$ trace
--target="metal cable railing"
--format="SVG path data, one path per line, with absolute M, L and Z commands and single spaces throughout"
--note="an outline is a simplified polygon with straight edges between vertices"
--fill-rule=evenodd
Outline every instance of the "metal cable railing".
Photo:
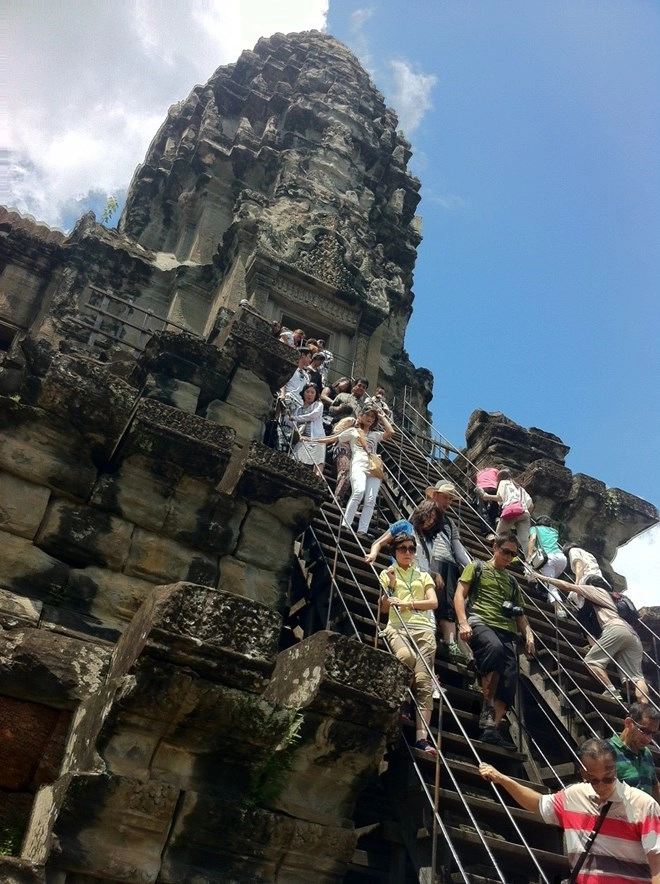
M 589 633 L 594 642 L 607 657 L 610 663 L 614 664 L 614 667 L 621 676 L 623 676 L 623 681 L 627 682 L 629 678 L 624 669 L 615 658 L 601 642 L 598 638 Z M 652 691 L 657 697 L 659 696 L 657 690 L 647 682 L 647 688 L 649 692 L 648 701 L 655 709 L 660 709 L 657 703 L 652 701 L 650 694 Z M 583 627 L 568 606 L 564 606 L 567 616 L 573 619 L 581 629 Z M 561 627 L 557 624 L 557 629 L 561 634 Z M 624 704 L 617 700 L 623 708 L 626 708 Z M 547 585 L 541 580 L 542 584 L 547 587 Z M 656 668 L 659 665 L 655 663 Z
M 349 561 L 341 549 L 340 539 L 341 529 L 334 536 L 332 526 L 325 513 L 323 513 L 323 519 L 326 527 L 334 537 L 335 545 L 350 576 L 352 584 L 357 588 L 358 593 L 377 628 L 377 620 L 374 616 L 369 603 L 363 591 L 360 583 Z M 522 846 L 526 849 L 541 875 L 544 881 L 548 880 L 539 866 L 532 849 L 527 842 L 522 832 L 519 828 L 515 820 L 497 792 L 495 792 L 511 824 L 516 831 L 521 841 Z M 457 712 L 446 696 L 443 689 L 442 694 L 448 709 L 452 715 L 460 732 L 474 755 L 477 764 L 481 763 L 481 758 L 473 745 L 464 728 Z M 469 808 L 467 800 L 456 780 L 455 786 L 468 815 L 473 819 L 473 814 Z M 490 850 L 484 836 L 474 819 L 475 831 L 477 831 L 485 849 L 490 856 Z M 334 577 L 331 584 L 331 592 L 343 596 L 343 592 Z M 347 604 L 341 599 L 347 612 L 354 631 L 359 635 L 357 628 L 351 615 Z M 440 748 L 434 738 L 433 734 L 429 731 L 432 743 L 439 753 Z M 422 776 L 417 763 L 413 757 L 418 776 Z M 417 708 L 414 696 L 411 694 L 413 705 Z M 412 500 L 406 489 L 402 488 L 403 492 Z M 414 639 L 409 635 L 410 642 L 415 646 Z M 431 677 L 435 680 L 435 674 L 429 670 Z M 396 482 L 396 478 L 390 474 L 390 478 Z M 373 572 L 377 574 L 376 569 L 372 568 Z M 453 852 L 453 846 L 449 849 Z M 443 834 L 448 835 L 445 830 Z M 453 782 L 456 779 L 452 776 Z
M 521 841 L 521 845 L 526 849 L 533 863 L 541 875 L 542 879 L 549 884 L 549 880 L 543 872 L 537 861 L 532 848 L 528 843 L 508 807 L 499 794 L 495 791 L 498 800 L 502 806 L 506 815 Z M 456 725 L 475 758 L 477 766 L 481 763 L 482 759 L 464 728 L 457 711 L 449 701 L 443 688 L 442 694 L 445 705 L 454 718 Z M 455 785 L 460 799 L 475 827 L 476 832 L 489 856 L 497 867 L 485 837 L 470 808 L 466 797 L 452 773 L 452 781 Z M 423 780 L 422 772 L 410 749 L 414 766 L 418 777 Z M 440 747 L 434 737 L 433 733 L 429 730 L 428 734 L 436 750 L 440 754 Z M 419 711 L 414 695 L 410 694 L 410 698 L 414 708 Z M 356 585 L 362 598 L 367 602 L 358 580 Z M 414 640 L 408 632 L 409 641 L 416 648 Z M 450 850 L 454 856 L 455 848 L 450 843 Z M 447 830 L 442 826 L 443 834 L 448 838 Z M 348 562 L 351 575 L 355 577 L 354 573 Z M 435 675 L 432 671 L 428 671 L 435 680 Z M 501 880 L 506 884 L 506 880 L 502 876 Z M 326 525 L 331 526 L 325 517 Z M 430 802 L 430 795 L 427 791 L 427 796 Z M 469 882 L 469 877 L 463 879 Z M 404 629 L 406 624 L 402 621 Z
M 660 685 L 660 662 L 657 655 L 658 648 L 660 645 L 660 636 L 657 636 L 649 626 L 640 620 L 639 622 L 650 634 L 654 643 L 655 657 L 643 649 L 643 656 L 652 669 L 656 672 L 656 679 L 659 687 Z M 474 470 L 476 470 L 476 466 L 461 452 L 440 434 L 427 419 L 410 404 L 407 402 L 407 407 L 413 411 L 417 419 L 426 424 L 427 430 L 440 437 L 447 443 L 444 447 L 454 452 Z M 617 662 L 607 650 L 603 648 L 599 641 L 592 636 L 596 644 L 604 650 L 608 657 L 614 664 L 619 671 L 623 672 L 620 666 Z M 480 513 L 465 498 L 464 502 L 474 515 L 487 524 Z M 451 476 L 436 463 L 436 471 L 439 476 L 451 481 Z M 650 692 L 660 699 L 660 691 L 654 686 L 647 682 L 647 686 Z M 573 613 L 564 604 L 563 606 L 568 614 L 580 625 Z M 424 452 L 420 450 L 413 439 L 409 439 L 410 443 L 415 446 L 419 454 L 423 456 Z M 469 484 L 471 480 L 466 472 L 458 468 Z M 457 459 L 451 463 L 454 468 L 457 468 Z M 404 398 L 404 407 L 406 407 L 406 403 Z M 652 704 L 657 708 L 657 703 Z M 466 526 L 461 525 L 462 529 Z

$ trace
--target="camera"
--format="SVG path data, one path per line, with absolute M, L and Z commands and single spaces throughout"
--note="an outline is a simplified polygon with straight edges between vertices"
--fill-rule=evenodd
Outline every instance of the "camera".
M 515 618 L 520 617 L 524 615 L 524 609 L 518 605 L 514 605 L 512 601 L 508 600 L 502 603 L 501 611 L 502 615 L 508 618 Z

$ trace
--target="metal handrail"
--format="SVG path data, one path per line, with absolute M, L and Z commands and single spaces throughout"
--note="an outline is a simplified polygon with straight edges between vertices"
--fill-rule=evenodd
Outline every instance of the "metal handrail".
M 544 881 L 549 883 L 547 878 L 538 864 L 532 849 L 527 842 L 522 832 L 511 814 L 509 809 L 497 792 L 495 792 L 507 815 L 511 824 L 516 831 L 521 841 L 522 846 L 524 846 L 533 862 L 536 866 Z M 453 706 L 449 701 L 444 690 L 440 688 L 447 707 L 452 715 L 458 728 L 475 757 L 477 764 L 481 763 L 481 758 L 464 728 L 456 711 Z M 346 558 L 339 543 L 336 544 L 342 555 L 343 559 L 353 583 L 358 589 L 360 595 L 372 619 L 377 620 L 374 616 L 369 603 L 365 596 L 359 581 L 356 576 L 350 563 Z M 414 648 L 418 647 L 408 631 L 405 623 L 401 618 L 398 611 L 394 609 L 397 614 L 404 629 L 408 634 L 408 638 Z M 420 655 L 421 662 L 435 681 L 435 673 L 428 667 L 424 658 Z M 323 513 L 323 519 L 332 536 L 334 536 L 332 526 L 329 522 L 325 513 Z M 438 752 L 440 752 L 440 748 L 434 738 L 432 732 L 428 728 L 428 734 L 431 738 L 432 743 Z M 457 783 L 457 791 L 461 797 L 462 803 L 467 804 L 465 797 Z M 333 593 L 336 590 L 338 594 L 343 595 L 339 586 L 334 580 L 333 585 Z M 328 486 L 330 492 L 336 505 L 341 513 L 341 509 Z M 415 697 L 411 693 L 411 699 L 416 709 L 417 707 Z M 413 758 L 414 764 L 419 776 L 420 775 L 417 763 Z M 477 829 L 479 832 L 479 836 L 483 841 L 483 836 L 477 824 Z M 372 566 L 372 570 L 377 574 L 376 569 Z M 399 484 L 395 476 L 391 477 Z M 339 540 L 339 532 L 335 539 Z M 345 604 L 345 610 L 349 607 Z M 352 624 L 352 619 L 348 614 Z

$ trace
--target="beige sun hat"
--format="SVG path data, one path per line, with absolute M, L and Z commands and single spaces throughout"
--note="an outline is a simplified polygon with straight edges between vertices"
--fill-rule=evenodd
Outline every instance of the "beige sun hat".
M 459 496 L 456 488 L 452 483 L 439 481 L 433 486 L 426 488 L 425 493 L 425 497 L 431 497 L 438 493 L 443 493 L 455 498 Z

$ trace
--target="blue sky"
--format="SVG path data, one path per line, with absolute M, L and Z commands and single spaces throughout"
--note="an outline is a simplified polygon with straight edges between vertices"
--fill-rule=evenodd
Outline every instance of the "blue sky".
M 139 0 L 126 4 L 94 4 L 70 0 L 68 16 L 52 16 L 49 0 L 27 0 L 9 5 L 9 69 L 19 71 L 9 91 L 10 192 L 3 201 L 65 230 L 90 206 L 99 217 L 108 194 L 120 198 L 169 106 L 266 34 L 324 27 L 354 51 L 396 112 L 414 151 L 411 167 L 421 180 L 423 234 L 414 281 L 415 305 L 405 344 L 412 360 L 435 374 L 434 423 L 451 441 L 462 445 L 468 416 L 476 407 L 502 412 L 518 423 L 554 432 L 572 447 L 567 466 L 660 504 L 660 476 L 656 468 L 660 418 L 658 375 L 660 248 L 660 5 L 654 0 L 432 0 L 353 2 L 335 0 Z M 646 575 L 657 570 L 659 542 L 646 541 Z
M 571 446 L 568 466 L 660 503 L 660 473 L 656 469 L 660 406 L 658 379 L 660 248 L 660 4 L 630 2 L 496 2 L 413 2 L 405 5 L 381 0 L 356 11 L 354 3 L 330 2 L 327 28 L 365 60 L 378 86 L 399 112 L 415 151 L 411 167 L 421 180 L 423 234 L 414 281 L 415 309 L 406 340 L 412 359 L 434 371 L 437 389 L 432 406 L 436 424 L 449 438 L 460 443 L 471 409 L 500 410 L 518 423 L 551 431 Z M 401 64 L 407 67 L 411 108 L 428 107 L 416 120 L 401 103 Z

